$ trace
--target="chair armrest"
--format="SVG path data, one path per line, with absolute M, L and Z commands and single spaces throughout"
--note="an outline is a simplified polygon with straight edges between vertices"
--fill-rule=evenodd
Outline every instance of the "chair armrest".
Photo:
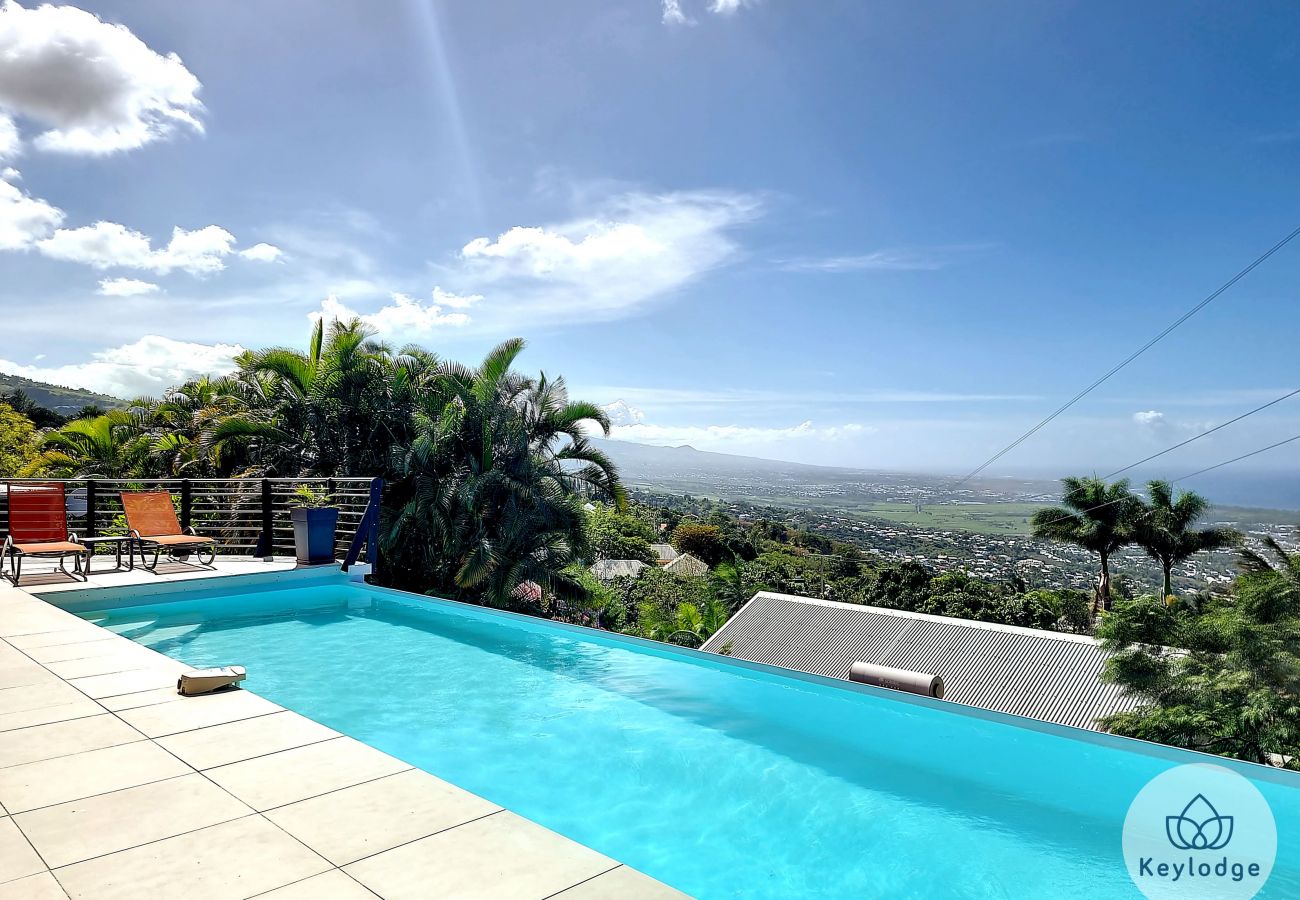
M 196 530 L 191 526 L 187 526 L 182 529 L 182 533 L 189 536 L 198 536 Z

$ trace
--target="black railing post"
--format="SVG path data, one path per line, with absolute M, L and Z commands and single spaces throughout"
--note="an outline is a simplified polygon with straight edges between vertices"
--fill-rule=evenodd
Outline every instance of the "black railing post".
M 273 505 L 272 484 L 270 480 L 264 477 L 261 481 L 261 533 L 255 554 L 265 559 L 269 559 L 274 556 L 273 517 Z
M 192 485 L 188 478 L 181 479 L 180 490 L 181 499 L 180 522 L 183 528 L 189 528 L 191 524 L 192 500 Z
M 95 479 L 89 479 L 85 482 L 86 498 L 85 536 L 97 536 L 96 523 L 97 483 Z

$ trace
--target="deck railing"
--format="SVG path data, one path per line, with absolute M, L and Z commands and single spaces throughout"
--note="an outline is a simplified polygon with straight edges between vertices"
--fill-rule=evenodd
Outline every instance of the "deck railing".
M 19 491 L 25 485 L 60 483 L 65 486 L 69 529 L 81 536 L 125 535 L 126 527 L 120 496 L 122 492 L 166 490 L 172 493 L 181 527 L 191 526 L 200 534 L 218 539 L 220 552 L 265 557 L 294 553 L 294 537 L 290 511 L 295 505 L 294 493 L 301 485 L 328 494 L 339 511 L 335 557 L 353 563 L 363 544 L 365 561 L 375 564 L 375 536 L 382 479 L 362 477 L 331 478 L 165 478 L 0 479 L 0 536 L 8 533 L 7 483 Z

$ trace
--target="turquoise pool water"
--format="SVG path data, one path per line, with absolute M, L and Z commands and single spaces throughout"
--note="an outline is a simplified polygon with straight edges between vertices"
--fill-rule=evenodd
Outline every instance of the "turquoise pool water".
M 1129 803 L 1148 779 L 1178 763 L 1206 759 L 1132 744 L 1141 752 L 918 703 L 579 630 L 337 581 L 305 587 L 262 586 L 224 594 L 187 587 L 135 601 L 147 603 L 81 614 L 150 647 L 195 665 L 242 664 L 249 668 L 248 688 L 470 790 L 698 897 L 953 897 L 1137 897 L 1120 852 L 1120 831 Z M 1279 861 L 1262 897 L 1300 897 L 1300 857 L 1294 844 L 1300 822 L 1300 789 L 1262 774 L 1254 781 L 1273 807 L 1279 830 Z

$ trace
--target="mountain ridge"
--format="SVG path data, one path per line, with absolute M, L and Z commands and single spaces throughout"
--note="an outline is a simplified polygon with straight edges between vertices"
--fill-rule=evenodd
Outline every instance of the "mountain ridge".
M 88 390 L 57 385 L 11 374 L 0 373 L 0 393 L 22 391 L 37 405 L 61 414 L 74 412 L 87 405 L 97 405 L 108 409 L 125 407 L 129 404 L 123 399 Z

